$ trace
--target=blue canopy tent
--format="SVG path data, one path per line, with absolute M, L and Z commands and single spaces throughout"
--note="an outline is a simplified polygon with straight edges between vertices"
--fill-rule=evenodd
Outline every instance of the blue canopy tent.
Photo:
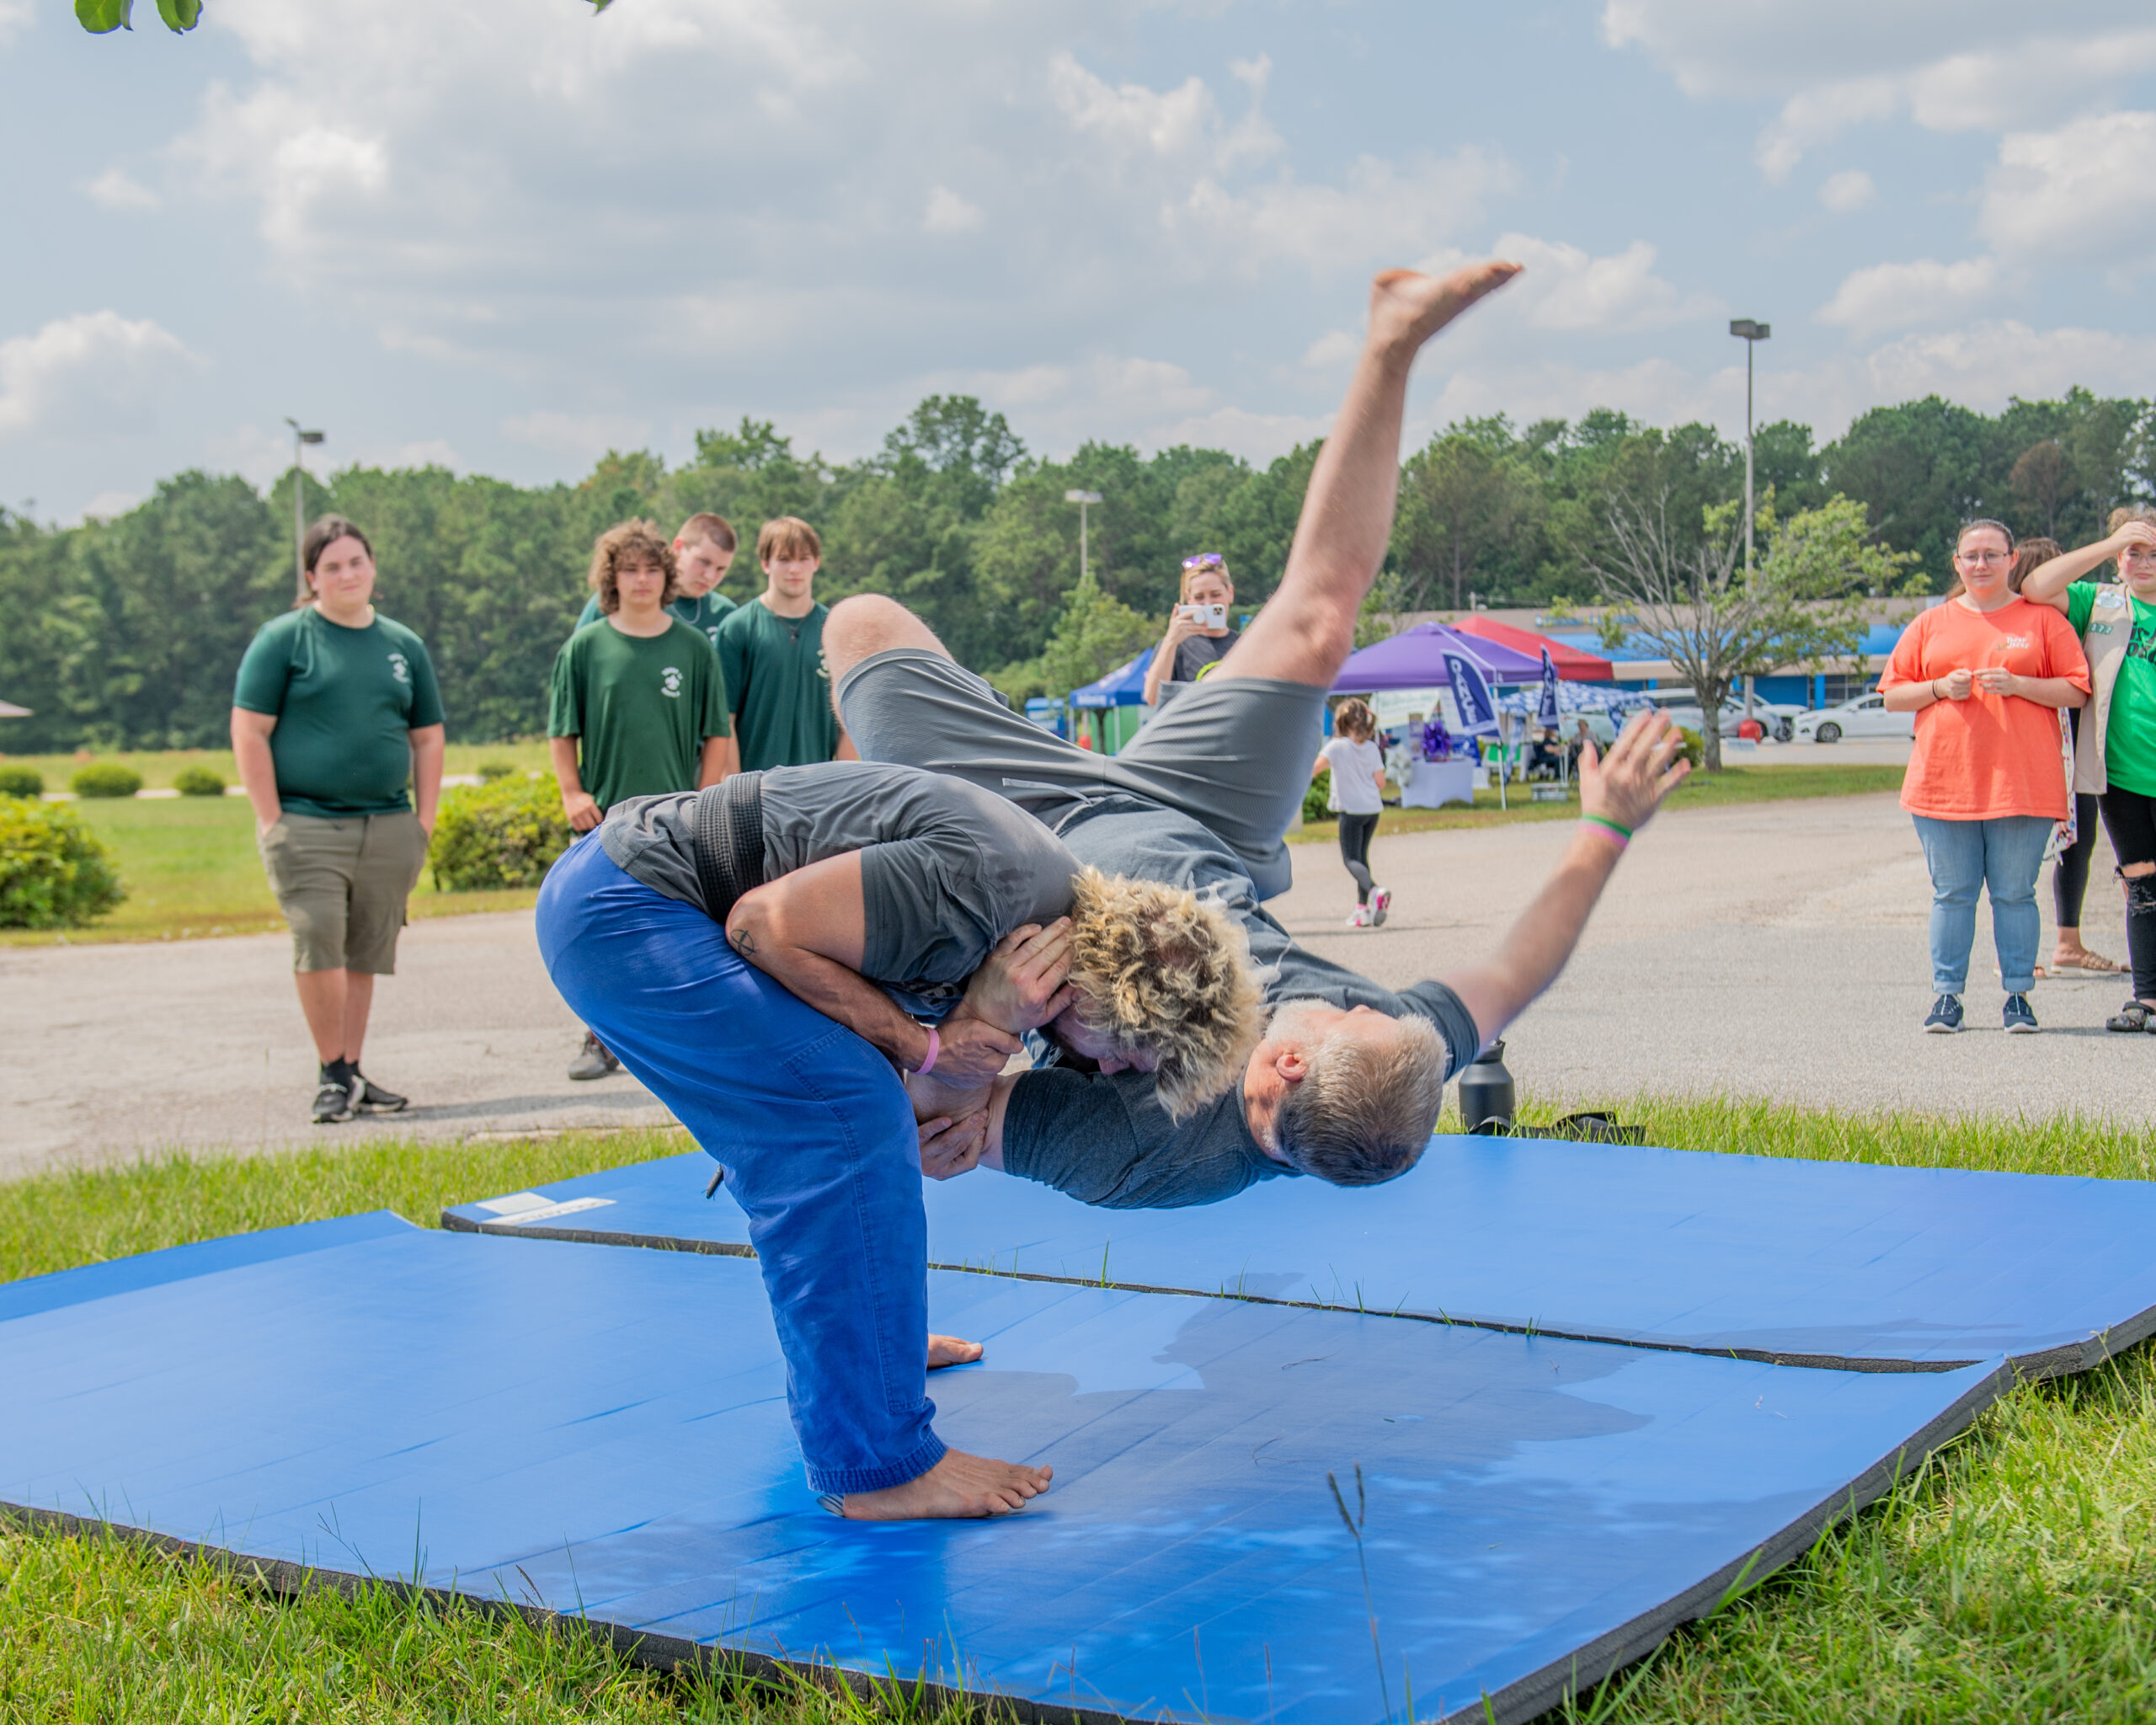
M 1150 647 L 1134 660 L 1072 693 L 1074 734 L 1083 721 L 1079 714 L 1090 712 L 1095 716 L 1091 722 L 1102 752 L 1117 753 L 1135 734 L 1142 721 L 1145 678 L 1155 650 Z
M 1476 666 L 1491 685 L 1529 683 L 1540 677 L 1540 660 L 1497 643 L 1475 637 L 1439 623 L 1426 623 L 1354 653 L 1343 664 L 1331 689 L 1337 693 L 1364 693 L 1390 690 L 1443 687 L 1449 683 L 1444 655 L 1453 653 Z

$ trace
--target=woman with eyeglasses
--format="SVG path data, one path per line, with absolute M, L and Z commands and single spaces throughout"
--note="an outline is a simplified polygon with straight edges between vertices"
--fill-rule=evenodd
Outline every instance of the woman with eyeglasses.
M 2106 1022 L 2106 1029 L 2128 1033 L 2156 1030 L 2156 511 L 2121 509 L 2112 513 L 2110 537 L 2051 559 L 2025 577 L 2023 596 L 2061 613 L 2082 639 L 2089 665 L 2092 697 L 2075 759 L 2075 791 L 2095 793 L 2126 891 L 2127 953 L 2133 975 L 2134 997 Z M 2086 579 L 2115 558 L 2118 584 Z
M 2041 927 L 2034 892 L 2050 832 L 2069 806 L 2057 709 L 2081 706 L 2090 691 L 2088 665 L 2075 632 L 2062 613 L 2015 593 L 2009 579 L 2015 563 L 2014 535 L 2001 522 L 1980 519 L 1961 528 L 1954 558 L 1960 590 L 1919 615 L 1903 633 L 1879 685 L 1887 710 L 1914 713 L 1915 739 L 1901 803 L 1913 815 L 1935 889 L 1929 934 L 1935 999 L 1923 1028 L 1934 1034 L 1959 1032 L 1979 889 L 1988 891 L 2004 1001 L 2002 1023 L 2007 1033 L 2032 1033 L 2040 1028 L 2029 1003 Z
M 1183 559 L 1179 601 L 1147 670 L 1143 693 L 1146 706 L 1157 706 L 1163 682 L 1188 683 L 1200 679 L 1209 667 L 1224 658 L 1240 638 L 1240 631 L 1226 626 L 1225 617 L 1234 602 L 1234 589 L 1224 557 L 1219 553 L 1202 553 Z

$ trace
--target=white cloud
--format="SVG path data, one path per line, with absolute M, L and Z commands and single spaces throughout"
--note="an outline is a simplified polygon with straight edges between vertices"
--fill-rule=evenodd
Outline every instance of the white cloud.
M 2001 141 L 1999 163 L 1988 179 L 1979 223 L 1985 238 L 2003 252 L 2028 255 L 2033 260 L 2129 262 L 2148 259 L 2156 247 L 2156 113 L 2127 112 L 2088 116 L 2052 133 L 2011 133 Z
M 1653 272 L 1657 249 L 1642 239 L 1614 254 L 1596 258 L 1578 247 L 1516 233 L 1501 235 L 1491 250 L 1493 255 L 1517 259 L 1528 265 L 1524 274 L 1503 295 L 1507 307 L 1535 327 L 1555 331 L 1637 332 L 1713 316 L 1721 309 L 1719 302 L 1706 296 L 1686 295 Z
M 549 410 L 540 410 L 509 417 L 499 428 L 507 437 L 580 465 L 590 462 L 611 449 L 637 449 L 647 445 L 652 429 L 648 421 L 632 416 L 603 412 L 579 414 Z
M 33 432 L 43 435 L 113 435 L 141 433 L 153 425 L 160 398 L 200 363 L 178 339 L 152 320 L 130 320 L 109 309 L 52 320 L 32 334 L 0 341 L 0 437 Z
M 1878 264 L 1854 271 L 1842 281 L 1832 300 L 1816 314 L 1821 322 L 1844 326 L 1861 335 L 1911 323 L 1933 323 L 1960 315 L 1992 293 L 1999 275 L 1998 265 L 1988 257 L 1946 264 L 1930 259 Z
M 31 26 L 35 20 L 31 0 L 0 0 L 0 49 L 10 46 L 18 33 Z
M 1362 340 L 1358 335 L 1344 330 L 1333 330 L 1321 337 L 1306 350 L 1301 359 L 1301 365 L 1315 369 L 1328 369 L 1346 364 L 1354 360 L 1361 350 Z
M 115 166 L 89 182 L 84 189 L 92 200 L 109 210 L 155 209 L 161 204 L 157 195 L 132 178 L 124 168 Z
M 939 184 L 931 190 L 922 221 L 926 232 L 937 234 L 956 235 L 978 231 L 985 224 L 985 211 L 949 188 Z
M 137 494 L 109 489 L 96 495 L 82 509 L 83 520 L 108 521 L 128 512 L 143 500 Z
M 1988 412 L 1997 412 L 2014 395 L 2032 399 L 2057 397 L 2074 385 L 2100 382 L 2105 394 L 2143 395 L 2156 388 L 2156 338 L 2078 328 L 2038 330 L 2016 320 L 1975 323 L 1962 329 L 1902 338 L 1865 357 L 1858 396 L 1863 405 L 1906 400 L 1936 393 Z
M 1834 174 L 1821 184 L 1818 196 L 1822 206 L 1835 213 L 1849 213 L 1865 207 L 1876 200 L 1877 188 L 1870 175 L 1861 169 L 1850 169 Z
M 361 464 L 391 469 L 402 469 L 438 467 L 462 472 L 467 466 L 451 443 L 440 438 L 399 444 L 362 457 Z

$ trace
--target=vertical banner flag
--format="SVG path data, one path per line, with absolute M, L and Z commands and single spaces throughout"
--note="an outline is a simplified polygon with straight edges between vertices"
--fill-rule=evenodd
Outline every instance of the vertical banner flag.
M 1465 734 L 1491 732 L 1497 729 L 1495 704 L 1488 685 L 1479 668 L 1462 656 L 1449 652 L 1443 656 L 1460 719 L 1460 730 Z
M 1541 649 L 1540 697 L 1536 715 L 1537 723 L 1545 729 L 1554 730 L 1559 724 L 1558 674 L 1547 646 Z

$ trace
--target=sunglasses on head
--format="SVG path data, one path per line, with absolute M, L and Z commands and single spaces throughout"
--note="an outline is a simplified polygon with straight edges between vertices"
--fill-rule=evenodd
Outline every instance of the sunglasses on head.
M 1224 554 L 1214 553 L 1198 554 L 1186 558 L 1182 561 L 1182 567 L 1185 570 L 1225 565 Z

